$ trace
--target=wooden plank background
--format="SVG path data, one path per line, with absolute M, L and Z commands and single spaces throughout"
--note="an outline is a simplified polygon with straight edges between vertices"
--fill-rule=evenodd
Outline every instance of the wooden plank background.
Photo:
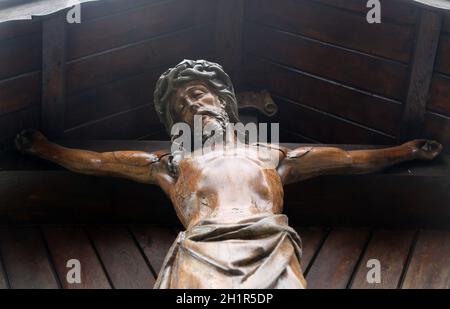
M 173 244 L 179 230 L 170 225 L 111 225 L 103 226 L 79 225 L 75 226 L 42 225 L 38 226 L 0 227 L 0 288 L 40 288 L 87 289 L 132 288 L 147 289 L 152 288 L 169 247 Z M 349 288 L 390 289 L 433 288 L 446 289 L 450 288 L 450 232 L 440 230 L 418 230 L 351 228 L 317 226 L 313 227 L 294 226 L 302 241 L 302 269 L 310 289 L 340 289 Z M 81 283 L 70 283 L 66 280 L 67 274 L 71 267 L 67 267 L 67 262 L 71 259 L 78 259 L 81 265 Z M 367 261 L 377 258 L 381 267 L 380 283 L 371 283 L 367 282 L 367 274 L 373 268 L 367 265 Z
M 41 67 L 42 49 L 42 24 L 38 21 L 31 22 L 20 21 L 18 22 L 11 22 L 0 25 L 0 141 L 0 149 L 10 148 L 13 136 L 23 128 L 32 127 L 40 127 L 40 111 L 42 87 L 41 85 L 42 75 Z
M 102 16 L 97 15 L 113 8 L 104 8 L 107 4 L 92 4 L 87 10 L 88 20 L 78 25 L 74 24 L 68 27 L 67 58 L 67 88 L 65 122 L 63 137 L 80 139 L 117 137 L 122 139 L 138 139 L 155 132 L 163 130 L 152 106 L 154 86 L 158 77 L 169 67 L 186 58 L 212 58 L 214 45 L 206 46 L 200 42 L 213 42 L 213 23 L 214 1 L 194 0 L 183 1 L 171 0 L 169 1 L 138 1 L 135 7 L 124 3 L 121 11 L 118 5 L 113 13 Z
M 424 130 L 423 135 L 442 141 L 447 151 L 450 151 L 450 95 L 449 97 L 450 89 L 450 24 L 450 14 L 447 14 L 443 23 L 434 71 L 429 99 L 425 115 Z
M 48 126 L 55 127 L 61 137 L 71 139 L 129 139 L 168 138 L 153 109 L 152 100 L 155 82 L 161 73 L 184 58 L 204 58 L 222 63 L 232 76 L 237 90 L 268 90 L 275 96 L 280 112 L 273 120 L 281 123 L 281 139 L 287 142 L 394 144 L 400 142 L 412 125 L 401 122 L 408 110 L 413 110 L 422 124 L 413 136 L 439 139 L 450 151 L 450 16 L 438 11 L 437 15 L 444 15 L 436 55 L 435 67 L 426 62 L 421 70 L 411 70 L 420 57 L 415 43 L 420 32 L 420 20 L 427 11 L 424 7 L 400 0 L 382 1 L 382 24 L 367 24 L 366 0 L 246 0 L 242 1 L 202 0 L 112 0 L 82 4 L 82 24 L 66 24 L 65 29 L 65 61 L 62 65 L 61 91 L 53 93 L 52 98 L 57 100 L 59 107 L 50 111 L 46 108 L 49 99 L 43 78 L 42 64 L 46 49 L 42 45 L 44 24 L 47 18 L 0 24 L 0 149 L 10 148 L 15 134 L 23 128 L 36 127 L 51 132 Z M 431 78 L 431 86 L 422 88 L 420 96 L 414 95 L 415 83 Z M 425 72 L 427 76 L 417 77 L 420 72 Z M 45 67 L 58 67 L 56 62 Z
M 74 288 L 79 289 L 88 288 L 107 289 L 112 288 L 102 264 L 98 259 L 97 253 L 92 246 L 89 238 L 84 228 L 75 226 L 47 226 L 43 228 L 44 236 L 48 245 L 49 251 L 49 256 L 52 260 L 61 283 L 62 287 L 66 289 L 70 289 Z M 80 284 L 71 284 L 66 280 L 68 268 L 66 263 L 74 258 L 80 262 L 81 270 L 80 274 L 83 279 Z
M 291 135 L 282 134 L 282 140 L 301 142 L 303 138 L 314 141 L 341 142 L 346 139 L 356 143 L 392 144 L 396 142 L 406 94 L 412 59 L 418 13 L 416 7 L 395 1 L 383 1 L 383 23 L 371 26 L 366 20 L 367 9 L 362 1 L 306 1 L 281 0 L 276 2 L 268 0 L 249 0 L 246 15 L 246 35 L 244 51 L 244 86 L 252 89 L 265 88 L 274 93 L 289 100 L 277 100 L 280 110 L 278 121 Z

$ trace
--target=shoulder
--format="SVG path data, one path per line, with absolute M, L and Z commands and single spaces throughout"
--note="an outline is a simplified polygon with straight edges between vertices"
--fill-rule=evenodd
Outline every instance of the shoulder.
M 289 149 L 286 156 L 287 159 L 294 159 L 302 157 L 307 154 L 311 152 L 314 148 L 315 147 L 308 146 L 306 147 L 301 147 L 291 150 Z
M 300 147 L 295 149 L 291 149 L 280 145 L 279 144 L 261 143 L 254 143 L 253 146 L 262 148 L 269 149 L 280 156 L 280 159 L 292 159 L 299 158 L 307 154 L 312 151 L 315 147 L 310 146 Z
M 286 156 L 287 152 L 288 152 L 288 148 L 281 146 L 277 144 L 266 143 L 257 142 L 250 145 L 260 149 L 267 149 L 276 153 Z

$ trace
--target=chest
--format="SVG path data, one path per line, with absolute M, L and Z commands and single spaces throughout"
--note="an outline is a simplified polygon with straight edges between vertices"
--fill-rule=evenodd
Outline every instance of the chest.
M 274 194 L 278 195 L 283 192 L 280 177 L 274 168 L 268 168 L 264 162 L 260 160 L 255 153 L 249 153 L 226 153 L 218 154 L 214 153 L 203 156 L 194 156 L 188 157 L 180 161 L 178 168 L 179 173 L 175 191 L 179 201 L 189 199 L 226 200 L 238 199 L 242 200 L 249 199 L 253 199 L 257 196 L 268 200 L 272 200 Z

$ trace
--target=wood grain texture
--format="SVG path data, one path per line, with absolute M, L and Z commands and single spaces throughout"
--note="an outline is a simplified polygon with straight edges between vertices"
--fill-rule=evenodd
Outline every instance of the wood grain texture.
M 57 226 L 47 226 L 43 228 L 45 236 L 53 262 L 63 288 L 68 289 L 109 289 L 110 285 L 100 262 L 86 234 L 83 229 L 79 227 Z M 67 279 L 67 274 L 71 267 L 67 267 L 67 262 L 73 259 L 80 261 L 81 271 L 81 283 L 69 283 Z
M 410 228 L 439 226 L 447 229 L 450 213 L 447 201 L 450 189 L 450 185 L 444 180 L 446 176 L 435 178 L 436 182 L 427 177 L 420 179 L 413 176 L 415 173 L 412 169 L 410 175 L 387 177 L 379 175 L 352 177 L 325 177 L 308 180 L 297 186 L 286 186 L 285 191 L 286 205 L 285 210 L 293 222 L 300 225 L 317 224 L 340 226 L 364 225 L 391 228 Z M 339 204 L 339 209 L 330 208 L 331 203 Z
M 393 135 L 397 132 L 402 110 L 402 106 L 399 102 L 390 100 L 376 96 L 327 80 L 323 79 L 283 66 L 255 57 L 250 56 L 245 58 L 244 83 L 251 85 L 256 89 L 267 89 L 270 93 L 288 98 L 292 100 L 344 118 Z
M 311 268 L 306 277 L 308 284 L 308 288 L 313 289 L 321 288 L 326 289 L 334 288 L 335 289 L 342 289 L 346 288 L 359 259 L 360 255 L 363 253 L 364 247 L 369 235 L 368 231 L 364 229 L 334 229 L 327 238 Z
M 398 23 L 413 24 L 416 20 L 418 13 L 418 8 L 411 3 L 406 2 L 401 0 L 380 0 L 383 9 L 382 20 L 384 20 Z M 359 14 L 365 16 L 369 10 L 366 5 L 368 1 L 354 0 L 313 0 L 321 3 L 346 10 L 348 10 Z
M 450 94 L 450 76 L 441 75 L 436 73 L 433 76 L 431 88 L 430 99 L 426 109 L 445 115 L 446 116 L 450 116 L 450 100 L 449 102 Z
M 333 80 L 354 87 L 395 99 L 402 99 L 405 92 L 408 71 L 407 66 L 399 63 L 387 61 L 345 49 L 340 48 L 303 37 L 253 24 L 247 24 L 245 39 L 245 50 L 250 53 L 315 75 Z
M 31 34 L 0 41 L 0 80 L 20 75 L 26 73 L 41 70 L 42 54 L 42 38 L 41 33 L 33 33 Z
M 125 45 L 144 40 L 160 35 L 180 30 L 191 27 L 197 24 L 204 23 L 211 20 L 214 16 L 210 13 L 214 8 L 214 1 L 202 0 L 189 0 L 185 1 L 172 0 L 168 1 L 157 2 L 152 5 L 124 11 L 122 14 L 116 14 L 102 18 L 71 25 L 68 28 L 68 60 L 71 60 Z
M 169 224 L 178 221 L 173 209 L 169 207 L 170 203 L 159 188 L 155 186 L 141 185 L 126 181 L 87 177 L 75 177 L 64 171 L 48 171 L 43 173 L 35 172 L 2 172 L 0 177 L 1 193 L 4 203 L 0 203 L 0 222 L 22 223 L 27 222 L 52 223 L 148 223 L 150 219 L 154 224 Z M 129 206 L 123 207 L 124 203 Z
M 276 96 L 273 98 L 279 107 L 279 111 L 273 121 L 280 123 L 282 127 L 305 136 L 327 143 L 333 143 L 337 144 L 342 143 L 365 144 L 370 143 L 372 144 L 387 145 L 395 143 L 395 138 L 389 135 L 358 125 L 358 124 L 312 108 L 300 103 Z M 292 115 L 298 115 L 295 119 Z
M 110 0 L 106 1 L 87 2 L 82 4 L 82 8 L 83 12 L 82 20 L 87 21 L 91 21 L 89 20 L 104 18 L 112 15 L 121 14 L 129 10 L 133 10 L 139 8 L 143 8 L 147 6 L 152 5 L 155 3 L 163 1 L 164 0 L 129 0 L 125 1 L 121 0 Z
M 296 230 L 300 237 L 302 241 L 302 255 L 301 264 L 303 272 L 307 271 L 312 264 L 314 257 L 320 249 L 321 244 L 325 239 L 327 232 L 325 228 L 315 227 L 304 228 L 300 227 L 295 227 Z
M 450 289 L 450 232 L 446 231 L 421 231 L 414 249 L 413 255 L 403 283 L 402 288 L 443 289 Z
M 43 47 L 42 54 L 42 105 L 41 109 L 42 125 L 42 129 L 45 134 L 51 138 L 58 138 L 62 135 L 64 128 L 65 93 L 66 81 L 65 71 L 66 55 L 66 14 L 58 14 L 51 18 L 43 21 L 42 40 Z
M 34 106 L 12 113 L 7 114 L 0 117 L 0 148 L 1 150 L 14 148 L 14 139 L 17 133 L 25 129 L 30 128 L 39 128 L 40 122 L 40 106 Z
M 39 108 L 41 101 L 41 72 L 42 38 L 41 22 L 20 21 L 16 22 L 1 23 L 0 27 L 0 143 L 0 151 L 13 147 L 13 138 L 18 131 L 31 126 L 37 128 L 40 121 Z
M 192 28 L 168 35 L 111 51 L 107 53 L 73 62 L 67 63 L 67 94 L 70 95 L 123 78 L 127 76 L 140 74 L 148 70 L 159 66 L 163 63 L 180 61 L 184 58 L 197 58 L 208 53 L 206 49 L 200 48 L 198 43 L 211 41 L 213 32 L 210 27 L 204 26 Z M 175 43 L 178 48 L 173 48 Z M 114 66 L 110 65 L 114 62 Z
M 88 91 L 77 94 L 68 98 L 67 101 L 65 117 L 65 128 L 68 129 L 118 113 L 144 105 L 153 102 L 153 96 L 154 86 L 158 78 L 165 70 L 167 66 L 156 68 L 138 75 L 124 78 L 117 81 L 94 88 Z M 152 116 L 148 116 L 149 119 L 156 120 L 156 114 Z M 156 111 L 149 111 L 154 114 Z
M 305 143 L 316 144 L 320 144 L 320 141 L 315 140 L 309 137 L 299 134 L 299 133 L 288 130 L 283 127 L 280 127 L 280 140 L 291 143 Z
M 440 115 L 436 113 L 430 112 L 426 112 L 425 117 L 424 128 L 422 136 L 425 137 L 436 140 L 442 143 L 446 152 L 450 152 L 450 118 L 443 115 Z
M 240 74 L 242 58 L 243 34 L 243 27 L 244 19 L 246 19 L 244 9 L 247 10 L 245 1 L 237 0 L 216 0 L 215 18 L 216 16 L 215 23 L 216 30 L 215 37 L 215 47 L 218 62 L 222 65 L 225 71 L 230 75 L 233 80 L 235 85 L 239 85 L 240 81 Z
M 436 58 L 435 70 L 441 73 L 448 75 L 450 75 L 450 57 L 448 56 L 450 53 L 450 34 L 442 34 L 440 37 L 439 46 Z
M 439 12 L 423 10 L 420 17 L 420 21 L 418 27 L 416 43 L 413 59 L 407 95 L 403 113 L 399 136 L 400 140 L 404 141 L 416 138 L 420 135 L 423 129 L 423 124 L 425 120 L 426 105 L 428 100 L 433 70 L 442 22 L 442 14 Z
M 67 139 L 83 139 L 87 140 L 92 139 L 137 139 L 137 138 L 155 131 L 162 127 L 154 110 L 153 104 L 151 103 L 127 110 L 90 122 L 81 125 L 77 127 L 72 128 L 65 131 L 63 137 Z
M 393 289 L 397 288 L 400 282 L 403 270 L 406 265 L 407 260 L 413 241 L 414 235 L 414 231 L 382 230 L 377 230 L 373 234 L 359 266 L 357 270 L 351 286 L 352 289 L 366 289 L 370 288 L 385 289 Z M 382 282 L 378 283 L 369 283 L 367 280 L 367 274 L 371 268 L 367 268 L 367 262 L 372 259 L 376 259 L 380 262 L 381 268 L 380 277 Z
M 136 139 L 139 140 L 147 141 L 154 140 L 169 140 L 170 138 L 168 134 L 162 126 L 160 129 L 152 132 L 152 133 L 142 136 Z
M 413 239 L 413 230 L 376 230 L 372 236 L 358 267 L 354 268 L 355 274 L 350 288 L 378 288 L 389 289 L 396 288 L 403 271 L 406 272 L 402 288 L 450 288 L 450 236 L 449 231 L 421 230 L 414 247 L 409 264 L 405 264 Z M 355 251 L 350 248 L 360 247 L 362 234 L 367 236 L 367 229 L 355 228 L 334 228 L 322 246 L 320 246 L 326 235 L 326 229 L 319 227 L 296 227 L 303 241 L 303 266 L 305 271 L 307 264 L 311 265 L 311 271 L 322 271 L 324 278 L 330 277 L 335 282 L 346 279 L 338 276 L 343 273 L 348 273 L 355 263 L 347 263 Z M 66 273 L 65 262 L 70 257 L 80 258 L 84 283 L 77 288 L 109 288 L 108 283 L 99 261 L 86 235 L 80 227 L 71 225 L 62 226 L 47 225 L 43 227 L 45 238 L 50 250 L 53 264 L 60 275 Z M 35 237 L 37 229 L 20 226 L 13 228 L 2 227 L 2 235 L 10 234 L 6 247 L 2 236 L 1 249 L 9 272 L 1 272 L 2 263 L 0 263 L 0 289 L 9 287 L 6 278 L 6 273 L 13 278 L 12 288 L 23 288 L 18 283 L 18 279 L 23 282 L 27 280 L 27 287 L 42 287 L 42 276 L 30 276 L 26 271 L 38 272 L 40 268 L 36 258 L 41 250 L 41 240 Z M 119 287 L 129 285 L 131 279 L 135 285 L 146 285 L 148 277 L 135 270 L 134 260 L 138 255 L 124 228 L 120 226 L 90 226 L 89 231 L 103 231 L 101 237 L 103 246 L 108 243 L 107 250 L 108 271 L 117 281 Z M 167 249 L 175 237 L 170 226 L 134 225 L 132 229 L 144 255 L 156 265 L 160 265 Z M 365 264 L 368 258 L 378 258 L 381 263 L 381 284 L 375 286 L 365 283 L 367 269 Z M 341 284 L 326 288 L 343 288 Z M 311 260 L 311 256 L 317 254 L 316 260 Z M 143 265 L 139 257 L 137 264 Z M 309 288 L 314 288 L 310 280 Z M 11 262 L 14 267 L 9 269 Z M 328 280 L 323 279 L 322 283 Z M 62 280 L 62 285 L 66 288 Z
M 248 3 L 246 20 L 252 21 L 286 31 L 306 36 L 310 38 L 390 59 L 406 63 L 409 61 L 413 43 L 414 31 L 413 26 L 394 24 L 385 21 L 380 24 L 369 24 L 364 16 L 359 16 L 349 12 L 308 0 L 284 0 L 275 2 L 270 0 L 253 0 Z
M 59 286 L 47 252 L 43 241 L 39 229 L 35 228 L 20 227 L 14 228 L 11 227 L 7 228 L 5 227 L 0 229 L 0 248 L 5 268 L 11 288 L 28 289 L 57 289 Z
M 162 265 L 165 257 L 170 247 L 176 239 L 176 234 L 170 227 L 164 226 L 136 225 L 131 227 L 131 230 L 135 237 L 138 243 L 154 271 L 156 276 L 159 274 Z
M 443 30 L 444 33 L 450 34 L 450 14 L 448 13 L 446 13 L 444 17 L 444 21 Z
M 92 239 L 112 283 L 114 288 L 123 289 L 151 289 L 155 281 L 154 277 L 139 249 L 127 229 L 115 227 L 99 227 L 97 228 L 89 228 L 89 234 Z
M 18 37 L 35 33 L 39 33 L 41 30 L 41 21 L 14 21 L 13 22 L 3 23 L 0 26 L 0 40 L 4 40 Z
M 29 74 L 23 75 L 19 77 L 0 82 L 0 116 L 9 113 L 14 112 L 34 106 L 38 106 L 41 101 L 41 72 L 37 71 Z

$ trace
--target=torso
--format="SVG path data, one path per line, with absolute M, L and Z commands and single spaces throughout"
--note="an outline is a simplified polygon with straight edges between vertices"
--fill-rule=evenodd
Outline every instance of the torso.
M 210 218 L 219 219 L 223 222 L 233 222 L 245 216 L 263 213 L 281 213 L 283 206 L 283 187 L 275 165 L 279 150 L 272 150 L 265 148 L 251 146 L 246 149 L 240 147 L 236 150 L 211 152 L 207 154 L 200 154 L 196 152 L 182 159 L 178 166 L 178 173 L 176 183 L 170 195 L 178 216 L 185 227 L 193 226 L 203 219 Z

